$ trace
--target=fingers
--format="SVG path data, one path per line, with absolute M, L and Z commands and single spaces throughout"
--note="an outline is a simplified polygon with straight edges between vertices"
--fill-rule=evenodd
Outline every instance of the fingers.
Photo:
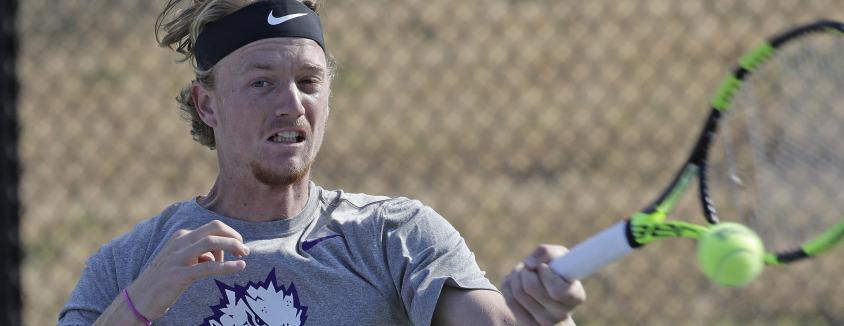
M 585 302 L 586 298 L 585 290 L 580 281 L 576 281 L 571 283 L 554 273 L 550 266 L 543 264 L 537 269 L 539 277 L 545 289 L 548 296 L 555 302 L 559 303 L 562 309 L 568 312 L 572 310 L 577 306 Z
M 181 262 L 186 265 L 197 263 L 197 258 L 207 254 L 212 255 L 207 258 L 212 258 L 217 262 L 222 262 L 222 251 L 226 251 L 237 257 L 245 256 L 249 254 L 249 248 L 240 241 L 232 238 L 220 236 L 209 235 L 175 252 Z
M 244 242 L 242 236 L 235 230 L 219 220 L 214 220 L 184 235 L 183 237 L 187 238 L 187 241 L 192 243 L 198 241 L 202 238 L 211 235 L 234 238 L 240 242 Z
M 246 265 L 245 261 L 241 260 L 234 260 L 236 261 L 220 262 L 210 261 L 194 265 L 187 268 L 187 271 L 193 281 L 210 276 L 220 276 L 239 272 L 245 269 Z
M 238 258 L 249 255 L 250 250 L 243 242 L 243 238 L 237 231 L 220 221 L 215 220 L 187 233 L 180 233 L 179 239 L 192 242 L 175 253 L 183 263 L 188 265 L 185 270 L 191 281 L 214 275 L 226 275 L 244 270 L 246 265 L 244 260 L 224 261 L 224 252 L 228 252 Z
M 552 325 L 556 323 L 572 321 L 570 317 L 570 311 L 585 301 L 586 295 L 581 283 L 577 281 L 571 283 L 555 274 L 548 265 L 553 259 L 565 254 L 568 250 L 564 247 L 555 245 L 541 245 L 535 249 L 533 253 L 522 262 L 518 264 L 505 279 L 502 289 L 508 305 L 515 316 L 522 323 L 544 325 Z
M 179 230 L 173 234 L 171 241 L 167 244 L 162 252 L 166 255 L 172 253 L 178 256 L 180 264 L 191 264 L 209 261 L 215 261 L 220 262 L 224 261 L 224 251 L 228 251 L 236 257 L 241 257 L 248 254 L 248 248 L 242 244 L 243 240 L 242 236 L 234 229 L 219 220 L 214 220 L 194 230 Z M 235 241 L 241 245 L 235 247 L 231 241 Z M 232 240 L 226 241 L 218 238 L 227 238 Z M 204 251 L 197 251 L 201 249 L 208 249 Z
M 505 279 L 502 285 L 502 293 L 508 306 L 521 325 L 536 325 L 536 321 L 532 318 L 530 314 L 516 299 L 513 294 L 514 292 L 513 278 L 518 277 L 515 273 L 510 273 Z
M 201 263 L 209 261 L 221 261 L 216 258 L 216 255 L 213 254 L 209 252 L 206 252 L 199 256 L 197 260 L 199 264 L 200 263 Z
M 537 247 L 530 256 L 524 259 L 523 261 L 528 269 L 534 270 L 541 264 L 548 264 L 554 259 L 565 254 L 569 251 L 566 247 L 557 245 L 542 244 Z
M 249 249 L 243 242 L 242 236 L 236 231 L 222 222 L 214 220 L 194 230 L 181 230 L 174 232 L 173 236 L 156 256 L 150 264 L 136 279 L 133 283 L 133 298 L 140 307 L 144 308 L 144 312 L 155 318 L 164 314 L 169 308 L 189 286 L 199 279 L 213 275 L 225 275 L 245 270 L 246 262 L 242 260 L 225 261 L 224 251 L 237 258 L 249 255 Z
M 521 301 L 525 307 L 538 322 L 543 325 L 552 324 L 566 317 L 569 311 L 563 304 L 553 299 L 549 294 L 549 290 L 540 278 L 539 274 L 526 269 L 518 273 L 521 283 L 521 288 L 525 298 Z M 515 297 L 519 298 L 518 293 Z
M 545 291 L 537 274 L 525 268 L 523 264 L 519 263 L 508 277 L 509 294 L 512 298 L 510 301 L 515 304 L 509 304 L 517 309 L 512 309 L 517 318 L 524 322 L 530 321 L 539 325 L 551 325 L 560 320 L 564 319 L 567 313 L 559 304 L 552 301 Z M 517 312 L 517 310 L 523 310 L 523 312 Z M 527 318 L 523 315 L 530 316 Z
M 186 285 L 203 276 L 225 274 L 242 270 L 245 266 L 245 262 L 238 260 L 226 262 L 224 252 L 228 252 L 236 258 L 249 255 L 249 248 L 243 243 L 242 236 L 236 231 L 221 221 L 214 220 L 194 230 L 180 230 L 174 233 L 173 237 L 159 255 L 161 259 L 161 264 L 168 265 L 181 271 L 183 277 L 179 283 Z

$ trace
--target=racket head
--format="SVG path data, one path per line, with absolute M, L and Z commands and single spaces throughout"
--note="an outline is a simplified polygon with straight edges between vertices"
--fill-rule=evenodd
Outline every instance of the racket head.
M 773 38 L 748 52 L 740 61 L 739 66 L 726 80 L 713 101 L 717 130 L 705 131 L 709 138 L 697 151 L 701 173 L 700 190 L 704 213 L 711 224 L 722 219 L 746 224 L 759 234 L 769 252 L 768 262 L 773 264 L 789 262 L 817 254 L 839 242 L 844 230 L 844 128 L 844 24 L 832 21 L 821 21 L 794 29 Z

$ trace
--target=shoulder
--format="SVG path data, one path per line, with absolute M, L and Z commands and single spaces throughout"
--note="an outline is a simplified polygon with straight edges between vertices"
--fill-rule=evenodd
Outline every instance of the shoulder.
M 97 254 L 91 257 L 92 260 L 107 258 L 112 260 L 119 265 L 137 266 L 146 262 L 153 251 L 162 241 L 166 240 L 167 234 L 171 233 L 174 225 L 179 225 L 178 220 L 188 220 L 184 218 L 187 212 L 190 208 L 190 201 L 183 201 L 174 203 L 167 207 L 160 213 L 150 218 L 137 223 L 132 229 L 120 235 L 102 246 Z
M 432 243 L 442 239 L 455 237 L 458 233 L 450 223 L 432 208 L 418 200 L 405 197 L 378 196 L 359 193 L 348 193 L 341 190 L 323 191 L 321 197 L 323 208 L 322 218 L 327 219 L 329 227 L 342 233 L 354 233 L 367 239 L 381 239 L 389 242 L 393 239 L 404 242 L 407 238 L 415 238 L 420 243 Z
M 161 242 L 164 234 L 163 230 L 169 221 L 178 216 L 185 202 L 179 202 L 169 206 L 157 215 L 135 225 L 132 229 L 101 245 L 98 251 L 92 254 L 86 261 L 85 272 L 79 284 L 84 287 L 94 284 L 109 284 L 111 288 L 109 295 L 121 288 L 126 286 L 139 275 L 142 269 L 150 260 L 155 249 Z
M 148 219 L 142 221 L 137 224 L 129 231 L 112 240 L 112 244 L 134 243 L 141 241 L 149 241 L 155 239 L 159 233 L 165 233 L 171 224 L 186 214 L 189 209 L 190 201 L 183 201 L 174 203 L 167 207 L 160 213 Z
M 359 209 L 377 207 L 393 199 L 392 197 L 366 194 L 362 193 L 353 193 L 347 192 L 341 189 L 330 190 L 319 188 L 319 200 L 323 205 L 335 207 L 346 206 Z
M 394 197 L 346 192 L 342 190 L 321 190 L 320 199 L 326 210 L 331 212 L 334 218 L 370 219 L 376 222 L 390 225 L 406 223 L 420 217 L 439 216 L 432 208 L 417 200 L 404 197 Z

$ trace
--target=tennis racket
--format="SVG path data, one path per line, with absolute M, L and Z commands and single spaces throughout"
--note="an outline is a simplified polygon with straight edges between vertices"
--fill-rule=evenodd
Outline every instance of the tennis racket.
M 840 242 L 844 236 L 844 98 L 844 23 L 825 20 L 797 27 L 773 37 L 744 54 L 733 72 L 726 77 L 713 98 L 709 114 L 687 160 L 671 182 L 651 205 L 572 248 L 570 252 L 552 261 L 549 266 L 559 275 L 569 280 L 582 279 L 633 251 L 659 239 L 676 237 L 698 239 L 713 225 L 720 221 L 716 208 L 720 214 L 748 226 L 759 234 L 765 245 L 765 265 L 787 264 L 821 254 Z M 699 198 L 706 224 L 696 224 L 666 218 L 696 178 Z

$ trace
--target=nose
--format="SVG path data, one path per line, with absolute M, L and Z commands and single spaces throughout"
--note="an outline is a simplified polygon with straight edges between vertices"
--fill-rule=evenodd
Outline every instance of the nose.
M 281 117 L 287 116 L 296 118 L 305 114 L 305 109 L 302 100 L 302 95 L 295 82 L 289 82 L 286 87 L 282 87 L 278 95 L 278 102 L 275 109 L 275 115 Z

